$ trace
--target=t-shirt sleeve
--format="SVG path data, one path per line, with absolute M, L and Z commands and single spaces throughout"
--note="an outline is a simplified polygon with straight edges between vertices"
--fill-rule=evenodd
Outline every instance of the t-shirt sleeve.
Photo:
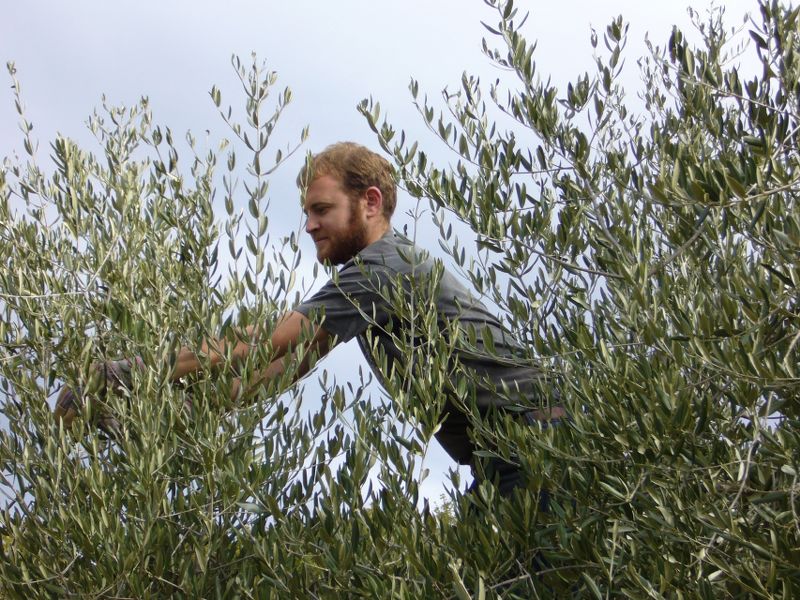
M 329 333 L 336 336 L 338 342 L 346 342 L 364 332 L 372 325 L 384 326 L 390 319 L 388 308 L 388 285 L 391 278 L 384 267 L 350 262 L 309 299 L 303 302 L 294 309 L 318 324 Z

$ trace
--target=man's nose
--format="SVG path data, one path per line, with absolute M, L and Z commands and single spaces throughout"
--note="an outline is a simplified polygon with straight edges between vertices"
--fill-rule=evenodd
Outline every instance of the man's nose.
M 318 224 L 316 220 L 310 216 L 306 216 L 305 232 L 310 233 L 314 231 L 314 230 L 318 228 Z

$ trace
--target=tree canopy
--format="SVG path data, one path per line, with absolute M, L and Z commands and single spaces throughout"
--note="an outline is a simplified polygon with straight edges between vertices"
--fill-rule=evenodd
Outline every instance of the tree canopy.
M 448 262 L 498 313 L 534 362 L 546 369 L 539 396 L 564 403 L 572 420 L 552 429 L 526 428 L 510 417 L 486 421 L 466 404 L 482 454 L 518 462 L 530 478 L 530 493 L 502 500 L 488 482 L 469 496 L 453 491 L 444 510 L 419 504 L 419 459 L 440 421 L 441 389 L 474 385 L 465 371 L 452 378 L 449 340 L 420 305 L 398 303 L 397 311 L 413 314 L 428 343 L 397 340 L 407 358 L 408 375 L 385 383 L 390 400 L 368 392 L 367 379 L 343 383 L 319 369 L 322 404 L 303 411 L 298 392 L 280 394 L 290 374 L 247 402 L 228 400 L 234 376 L 249 377 L 267 357 L 264 349 L 240 364 L 169 384 L 171 358 L 181 345 L 196 349 L 209 336 L 232 336 L 251 323 L 268 324 L 297 301 L 299 252 L 294 234 L 276 239 L 270 226 L 269 176 L 294 150 L 271 147 L 273 129 L 291 95 L 258 63 L 233 62 L 247 98 L 241 124 L 215 87 L 210 94 L 232 132 L 232 141 L 202 153 L 190 135 L 182 155 L 170 129 L 156 124 L 145 101 L 131 108 L 102 107 L 89 122 L 101 150 L 92 152 L 63 137 L 52 142 L 50 162 L 42 166 L 11 65 L 27 158 L 6 160 L 0 175 L 0 246 L 7 266 L 0 274 L 0 410 L 8 422 L 0 430 L 0 473 L 4 498 L 0 520 L 0 592 L 5 597 L 511 598 L 550 597 L 791 597 L 800 590 L 798 387 L 800 213 L 798 209 L 800 113 L 800 10 L 767 1 L 741 30 L 728 30 L 719 12 L 697 17 L 695 37 L 674 28 L 640 60 L 641 90 L 623 89 L 619 80 L 625 58 L 626 26 L 621 17 L 593 36 L 596 69 L 557 89 L 536 65 L 535 45 L 524 36 L 524 17 L 510 0 L 485 0 L 491 13 L 482 47 L 503 75 L 489 84 L 468 74 L 437 103 L 411 82 L 411 94 L 425 123 L 452 151 L 452 163 L 438 165 L 421 142 L 381 117 L 378 103 L 366 99 L 359 107 L 382 149 L 395 161 L 400 186 L 431 210 Z M 104 396 L 96 362 L 135 354 L 144 360 L 129 392 Z M 50 413 L 53 398 L 63 384 L 87 391 L 83 414 L 69 430 L 57 426 Z M 114 412 L 122 426 L 113 440 L 91 425 L 102 410 Z M 549 490 L 550 511 L 539 511 L 539 490 Z

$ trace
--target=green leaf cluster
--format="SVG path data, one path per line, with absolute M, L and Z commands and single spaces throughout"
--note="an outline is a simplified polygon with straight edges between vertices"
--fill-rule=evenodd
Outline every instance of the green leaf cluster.
M 397 132 L 370 99 L 359 106 L 383 148 L 394 157 L 401 183 L 413 196 L 429 202 L 440 231 L 440 245 L 478 293 L 492 301 L 527 350 L 530 361 L 546 366 L 538 401 L 553 400 L 557 391 L 573 419 L 553 437 L 475 425 L 485 446 L 501 456 L 516 456 L 534 483 L 552 491 L 556 506 L 528 529 L 528 523 L 505 524 L 507 536 L 530 534 L 551 566 L 542 580 L 553 590 L 571 581 L 590 597 L 790 597 L 800 588 L 798 533 L 798 301 L 800 225 L 797 147 L 800 116 L 798 10 L 772 2 L 760 3 L 760 19 L 728 32 L 719 10 L 705 17 L 692 13 L 700 43 L 674 28 L 664 47 L 649 43 L 649 55 L 638 60 L 644 86 L 638 98 L 621 85 L 627 27 L 620 17 L 593 38 L 595 71 L 581 74 L 560 90 L 535 65 L 535 46 L 521 32 L 525 18 L 511 1 L 486 2 L 498 11 L 483 52 L 506 74 L 487 84 L 465 72 L 457 88 L 445 88 L 441 107 L 421 93 L 415 80 L 409 86 L 424 123 L 452 152 L 452 163 L 442 166 L 405 131 Z
M 644 86 L 638 98 L 621 86 L 627 28 L 621 17 L 593 36 L 595 67 L 559 89 L 537 68 L 535 46 L 522 34 L 525 18 L 511 0 L 485 0 L 494 15 L 483 50 L 504 75 L 488 85 L 467 73 L 438 105 L 410 84 L 422 121 L 454 152 L 447 166 L 383 119 L 377 102 L 364 101 L 359 109 L 395 163 L 401 185 L 430 209 L 449 263 L 499 314 L 522 348 L 518 361 L 538 365 L 544 373 L 530 407 L 559 401 L 572 417 L 557 427 L 526 427 L 508 415 L 479 416 L 470 402 L 478 380 L 454 361 L 456 344 L 494 353 L 492 337 L 439 322 L 432 302 L 442 270 L 384 291 L 409 328 L 391 332 L 406 359 L 383 382 L 391 400 L 375 394 L 367 376 L 345 383 L 320 370 L 321 403 L 300 407 L 299 391 L 282 395 L 292 371 L 253 398 L 230 398 L 234 377 L 246 380 L 268 359 L 268 348 L 253 353 L 242 365 L 205 370 L 179 384 L 170 383 L 172 357 L 180 347 L 198 348 L 208 337 L 237 337 L 250 324 L 266 328 L 303 293 L 295 273 L 300 260 L 295 233 L 281 238 L 270 221 L 269 176 L 297 147 L 272 151 L 274 126 L 291 96 L 261 64 L 232 61 L 246 98 L 242 124 L 215 87 L 210 97 L 233 132 L 232 140 L 202 151 L 190 134 L 181 146 L 168 128 L 154 124 L 146 99 L 130 109 L 105 105 L 89 121 L 99 152 L 57 137 L 45 169 L 12 72 L 26 157 L 6 160 L 0 175 L 0 244 L 7 268 L 0 273 L 0 482 L 0 596 L 12 598 L 90 597 L 271 598 L 792 597 L 800 591 L 798 384 L 800 213 L 799 209 L 800 11 L 767 1 L 743 30 L 727 31 L 719 12 L 695 18 L 699 44 L 677 29 L 639 61 Z M 480 459 L 496 455 L 521 466 L 530 488 L 512 499 L 500 499 L 488 482 L 468 496 L 453 490 L 439 508 L 420 500 L 424 451 L 441 423 L 446 391 L 470 416 Z M 100 400 L 91 386 L 94 362 L 135 355 L 144 358 L 130 391 Z M 69 431 L 54 424 L 49 407 L 62 385 L 87 390 L 84 409 Z M 122 434 L 109 441 L 92 424 L 106 410 L 118 415 Z

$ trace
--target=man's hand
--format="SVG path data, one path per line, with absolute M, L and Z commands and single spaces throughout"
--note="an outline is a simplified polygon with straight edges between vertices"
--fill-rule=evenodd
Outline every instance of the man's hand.
M 95 367 L 100 384 L 98 395 L 103 401 L 109 393 L 118 394 L 123 390 L 130 390 L 132 385 L 132 377 L 131 373 L 133 369 L 144 370 L 144 364 L 141 358 L 137 357 L 131 360 L 125 360 L 109 361 L 97 364 Z M 83 392 L 80 388 L 74 389 L 64 387 L 61 391 L 56 402 L 54 413 L 56 420 L 62 422 L 66 428 L 70 426 L 74 418 L 82 407 Z M 97 420 L 97 426 L 110 436 L 114 436 L 119 430 L 119 423 L 115 417 L 101 410 Z

